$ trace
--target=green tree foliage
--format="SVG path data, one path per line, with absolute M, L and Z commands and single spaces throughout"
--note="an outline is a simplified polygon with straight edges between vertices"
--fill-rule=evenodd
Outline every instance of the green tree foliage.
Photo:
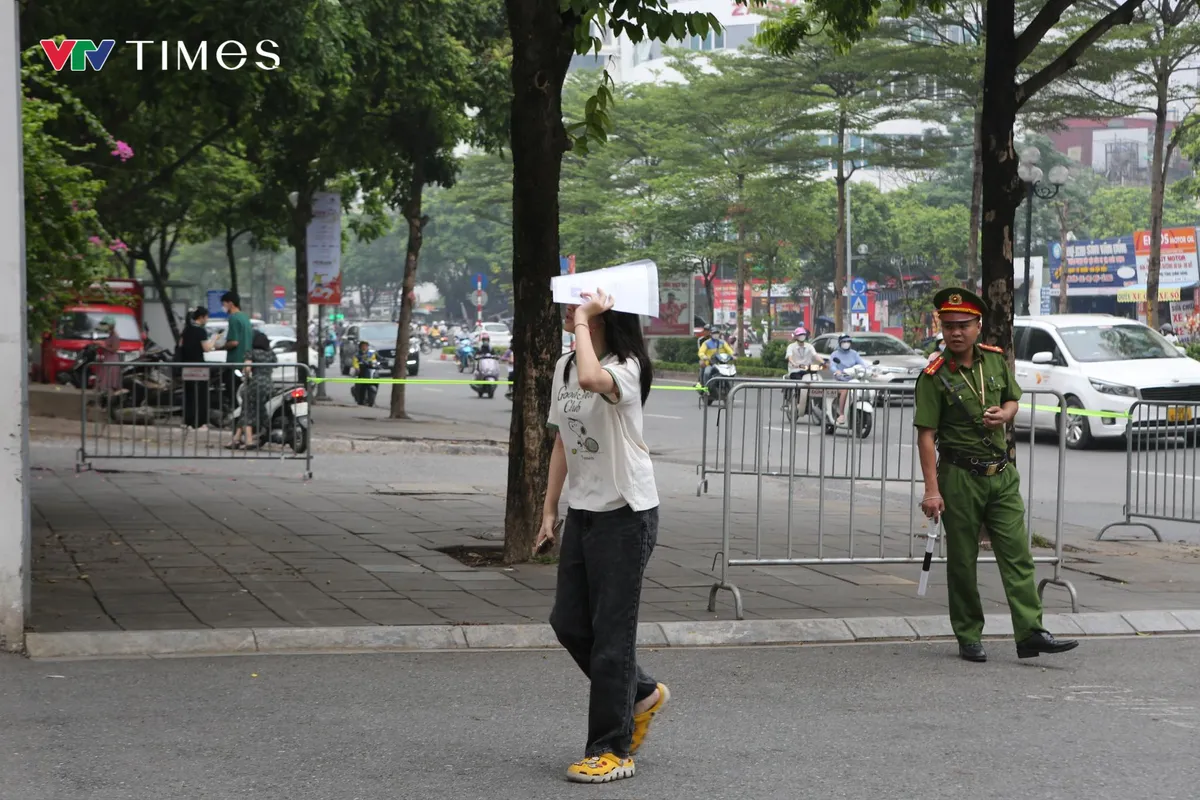
M 36 223 L 27 225 L 25 240 L 28 302 L 28 330 L 31 341 L 36 341 L 53 326 L 62 308 L 78 293 L 119 266 L 115 254 L 124 244 L 110 238 L 102 226 L 94 205 L 105 184 L 87 167 L 74 162 L 80 154 L 101 147 L 116 149 L 116 143 L 86 106 L 39 63 L 40 48 L 22 53 L 22 116 L 25 217 Z M 72 144 L 51 132 L 54 123 L 65 115 L 85 123 L 88 134 L 87 144 Z

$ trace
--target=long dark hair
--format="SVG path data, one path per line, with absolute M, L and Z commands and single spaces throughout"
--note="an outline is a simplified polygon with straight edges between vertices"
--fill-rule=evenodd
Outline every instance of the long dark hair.
M 611 311 L 605 311 L 601 318 L 605 324 L 605 346 L 609 354 L 616 355 L 619 362 L 623 364 L 631 358 L 637 359 L 640 368 L 641 402 L 644 407 L 650 393 L 653 379 L 653 367 L 647 351 L 639 317 L 634 314 Z M 577 354 L 572 352 L 566 362 L 563 377 L 564 385 L 568 382 L 571 369 Z

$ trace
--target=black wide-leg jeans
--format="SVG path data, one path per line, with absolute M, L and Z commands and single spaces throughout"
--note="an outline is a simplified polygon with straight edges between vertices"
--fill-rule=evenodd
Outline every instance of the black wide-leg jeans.
M 585 755 L 591 757 L 611 752 L 621 757 L 630 754 L 634 705 L 654 693 L 658 683 L 638 666 L 636 658 L 638 615 L 644 571 L 657 541 L 658 508 L 637 513 L 627 506 L 611 512 L 592 512 L 569 509 L 562 534 L 555 601 L 550 621 L 558 639 L 590 681 L 589 730 Z

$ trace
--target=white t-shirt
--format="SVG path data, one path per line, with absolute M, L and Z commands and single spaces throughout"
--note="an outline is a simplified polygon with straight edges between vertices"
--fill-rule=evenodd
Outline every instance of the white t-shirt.
M 793 370 L 810 366 L 817 362 L 817 354 L 812 344 L 807 342 L 802 343 L 794 341 L 788 345 L 786 353 L 789 369 Z
M 634 357 L 621 364 L 614 354 L 601 359 L 601 365 L 612 375 L 619 393 L 619 400 L 581 389 L 578 382 L 578 363 L 572 363 L 569 380 L 564 386 L 563 373 L 569 354 L 560 358 L 555 367 L 549 425 L 557 430 L 565 449 L 567 466 L 567 500 L 572 509 L 596 512 L 614 511 L 628 505 L 633 511 L 645 511 L 658 507 L 659 501 L 649 449 L 643 439 L 643 420 L 639 363 Z

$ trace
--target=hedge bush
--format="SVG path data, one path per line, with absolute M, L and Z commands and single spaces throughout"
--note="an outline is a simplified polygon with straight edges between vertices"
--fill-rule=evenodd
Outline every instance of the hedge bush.
M 763 345 L 761 361 L 763 366 L 769 368 L 779 371 L 786 370 L 787 366 L 786 353 L 788 342 L 781 340 L 773 340 Z
M 656 340 L 654 345 L 656 358 L 666 363 L 698 365 L 698 339 L 682 338 L 668 338 Z
M 1185 346 L 1187 354 L 1192 359 L 1200 361 L 1200 343 L 1192 343 Z

